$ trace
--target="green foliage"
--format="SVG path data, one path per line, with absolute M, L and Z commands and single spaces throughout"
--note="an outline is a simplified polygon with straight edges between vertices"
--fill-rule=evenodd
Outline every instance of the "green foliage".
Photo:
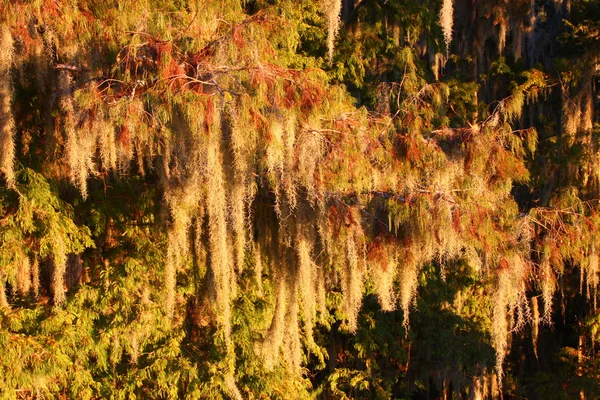
M 506 396 L 536 398 L 536 389 L 546 397 L 597 395 L 599 250 L 600 144 L 595 110 L 599 47 L 597 4 L 592 1 L 439 1 L 209 1 L 0 1 L 0 121 L 1 169 L 5 183 L 0 194 L 0 398 L 494 398 Z M 542 325 L 556 323 L 556 333 Z

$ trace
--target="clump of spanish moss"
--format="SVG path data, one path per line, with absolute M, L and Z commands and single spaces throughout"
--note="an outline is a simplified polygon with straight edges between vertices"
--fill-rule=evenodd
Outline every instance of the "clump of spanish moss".
M 325 14 L 327 26 L 327 41 L 328 55 L 330 62 L 333 60 L 334 51 L 335 47 L 335 42 L 340 26 L 340 15 L 342 8 L 342 0 L 323 0 L 323 13 Z
M 446 53 L 448 53 L 450 44 L 452 40 L 453 31 L 454 15 L 454 0 L 443 0 L 441 9 L 439 15 L 439 23 L 442 28 L 446 49 Z
M 3 173 L 8 186 L 13 186 L 15 178 L 14 171 L 15 145 L 14 143 L 15 127 L 11 106 L 12 98 L 11 69 L 14 51 L 12 35 L 7 24 L 1 24 L 0 27 L 0 144 L 2 151 L 0 154 L 0 170 Z

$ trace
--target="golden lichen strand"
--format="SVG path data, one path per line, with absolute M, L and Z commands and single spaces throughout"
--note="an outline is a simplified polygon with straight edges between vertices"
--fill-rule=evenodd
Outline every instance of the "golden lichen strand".
M 442 6 L 439 15 L 439 23 L 442 28 L 444 38 L 444 42 L 446 47 L 446 52 L 448 55 L 451 41 L 452 41 L 453 31 L 454 7 L 453 0 L 443 0 Z
M 493 298 L 492 321 L 492 344 L 496 353 L 496 364 L 495 366 L 498 377 L 498 385 L 502 387 L 503 369 L 503 363 L 509 348 L 509 343 L 508 339 L 511 332 L 519 329 L 525 324 L 530 317 L 529 309 L 525 295 L 525 280 L 529 271 L 529 265 L 525 258 L 518 254 L 514 254 L 500 259 L 498 267 L 498 279 Z M 517 313 L 517 320 L 514 319 L 514 313 Z
M 509 303 L 507 292 L 511 290 L 510 285 L 509 271 L 501 271 L 498 286 L 498 294 L 495 299 L 492 314 L 492 343 L 496 353 L 496 370 L 500 378 L 503 374 L 503 364 L 508 345 L 509 323 L 509 319 L 507 315 L 507 310 Z
M 27 296 L 31 290 L 32 284 L 32 275 L 30 259 L 27 255 L 24 255 L 18 263 L 17 279 L 16 281 L 18 290 L 21 296 Z
M 556 291 L 556 283 L 553 278 L 554 274 L 553 273 L 551 264 L 548 255 L 544 254 L 540 266 L 539 275 L 540 273 L 541 287 L 543 304 L 542 323 L 550 324 L 552 319 L 553 301 L 554 295 Z
M 312 345 L 314 341 L 313 337 L 314 317 L 316 313 L 316 305 L 315 298 L 317 297 L 315 289 L 316 287 L 315 265 L 312 259 L 312 247 L 310 242 L 303 233 L 298 233 L 296 241 L 296 249 L 298 260 L 298 276 L 297 281 L 301 298 L 306 338 L 307 342 Z
M 228 393 L 233 400 L 241 400 L 244 398 L 243 397 L 237 386 L 233 373 L 228 373 L 225 377 L 224 381 L 225 383 L 225 387 Z
M 295 153 L 296 145 L 296 121 L 293 115 L 285 120 L 283 139 L 284 149 L 284 172 L 282 176 L 282 182 L 290 210 L 295 210 L 297 204 L 296 165 L 296 157 Z
M 409 255 L 409 257 L 405 258 L 405 263 L 400 267 L 399 276 L 400 283 L 399 294 L 399 298 L 400 306 L 403 312 L 403 325 L 407 331 L 409 327 L 410 308 L 416 295 L 418 285 L 419 263 L 415 260 L 412 259 L 412 255 Z
M 62 305 L 66 299 L 65 277 L 67 261 L 67 255 L 64 243 L 62 238 L 57 238 L 56 242 L 53 244 L 52 259 L 54 266 L 52 280 L 52 285 L 54 304 L 58 306 Z
M 498 40 L 498 51 L 499 55 L 503 55 L 502 54 L 506 45 L 508 22 L 506 19 L 506 17 L 502 17 L 502 18 L 498 25 L 499 25 Z
M 180 247 L 177 241 L 176 235 L 171 230 L 168 235 L 167 244 L 167 253 L 165 261 L 165 290 L 166 294 L 165 303 L 165 310 L 168 318 L 170 319 L 173 317 L 175 305 L 176 277 L 177 266 L 180 258 L 178 256 Z
M 340 26 L 341 21 L 340 16 L 342 9 L 342 0 L 322 0 L 323 12 L 326 18 L 327 28 L 327 40 L 328 56 L 330 63 L 333 61 L 333 57 L 335 48 L 335 42 Z
M 90 150 L 88 145 L 88 141 L 80 143 L 74 106 L 73 102 L 72 85 L 72 79 L 67 71 L 61 71 L 59 75 L 60 106 L 63 113 L 63 126 L 65 138 L 65 156 L 69 170 L 70 181 L 78 188 L 83 198 L 87 198 L 87 185 L 88 165 L 85 160 L 89 156 Z M 95 140 L 90 140 L 91 143 L 95 144 Z
M 98 145 L 102 170 L 105 172 L 117 170 L 117 152 L 115 140 L 115 130 L 111 121 L 101 116 L 97 119 L 95 126 L 97 133 L 96 133 L 98 140 Z
M 208 232 L 210 259 L 210 266 L 213 279 L 211 291 L 213 304 L 216 312 L 225 331 L 226 341 L 230 342 L 230 331 L 231 311 L 230 304 L 233 264 L 227 231 L 227 203 L 223 163 L 223 156 L 221 150 L 222 134 L 219 115 L 215 115 L 213 124 L 209 128 L 206 155 L 206 212 L 208 219 Z M 215 109 L 215 114 L 218 114 L 218 109 Z
M 284 171 L 285 156 L 284 133 L 284 129 L 280 121 L 274 120 L 271 125 L 269 134 L 270 140 L 267 144 L 266 149 L 265 161 L 269 182 L 275 195 L 275 211 L 280 219 L 282 216 L 282 208 L 283 206 L 281 182 Z
M 342 290 L 344 298 L 344 309 L 348 322 L 348 327 L 350 332 L 355 332 L 358 326 L 358 315 L 362 305 L 362 297 L 364 273 L 361 263 L 361 259 L 357 242 L 358 235 L 355 229 L 350 228 L 345 242 L 346 250 L 346 263 L 341 277 L 342 283 Z
M 90 172 L 95 173 L 96 169 L 94 161 L 94 157 L 97 147 L 97 134 L 98 132 L 88 127 L 88 129 L 83 129 L 78 131 L 79 153 L 79 163 L 78 182 L 78 186 L 84 198 L 87 198 L 87 189 L 88 185 L 87 182 Z
M 475 375 L 472 380 L 471 387 L 471 394 L 469 398 L 473 400 L 483 400 L 484 398 L 483 384 L 483 380 L 481 376 L 479 375 Z
M 385 311 L 392 311 L 396 309 L 397 300 L 394 288 L 394 284 L 397 271 L 397 256 L 394 251 L 390 251 L 385 260 L 376 263 L 372 271 L 372 278 L 380 306 Z
M 288 299 L 288 289 L 284 277 L 275 276 L 275 306 L 270 326 L 263 341 L 260 344 L 259 351 L 264 361 L 267 370 L 272 370 L 276 363 L 278 358 L 279 350 L 283 341 L 285 329 L 285 322 Z
M 300 339 L 300 328 L 298 318 L 299 310 L 299 306 L 297 293 L 298 289 L 298 282 L 292 286 L 291 296 L 288 299 L 288 309 L 285 318 L 285 333 L 283 341 L 284 341 L 285 357 L 292 372 L 299 376 L 302 362 L 302 347 Z
M 230 214 L 233 236 L 235 259 L 235 266 L 238 273 L 240 273 L 243 269 L 246 250 L 246 234 L 247 230 L 246 223 L 246 214 L 245 207 L 246 203 L 245 198 L 245 187 L 243 183 L 235 182 L 232 186 L 230 196 Z
M 307 190 L 309 199 L 312 199 L 318 196 L 320 197 L 315 184 L 315 177 L 318 171 L 320 161 L 321 161 L 323 150 L 323 140 L 316 132 L 304 131 L 299 136 L 296 146 L 297 156 L 297 175 L 301 185 Z
M 495 371 L 489 374 L 490 390 L 490 398 L 496 400 L 501 399 L 501 378 L 498 373 Z
M 40 268 L 38 259 L 35 255 L 34 258 L 31 270 L 31 274 L 32 290 L 33 294 L 36 298 L 39 296 L 40 282 Z
M 202 219 L 203 213 L 203 209 L 199 205 L 203 197 L 203 192 L 200 184 L 198 174 L 188 178 L 183 187 L 178 186 L 169 188 L 166 194 L 166 200 L 171 212 L 172 223 L 167 234 L 167 253 L 165 263 L 165 281 L 166 297 L 165 302 L 167 315 L 172 318 L 176 304 L 176 276 L 179 269 L 184 263 L 185 258 L 188 256 L 191 243 L 189 239 L 190 228 L 194 220 Z M 197 223 L 196 228 L 199 234 L 201 227 Z M 197 241 L 194 248 L 199 249 Z
M 6 293 L 6 279 L 5 275 L 2 270 L 1 272 L 0 270 L 0 309 L 2 309 L 9 310 L 10 308 Z
M 253 172 L 253 159 L 256 153 L 256 138 L 255 132 L 246 121 L 237 108 L 232 106 L 229 110 L 230 125 L 231 129 L 229 144 L 233 161 L 233 169 L 230 193 L 230 215 L 233 234 L 233 241 L 235 256 L 235 267 L 239 274 L 243 269 L 245 257 L 248 246 L 247 235 L 250 224 L 250 205 L 253 195 L 251 187 L 251 179 Z
M 5 24 L 0 25 L 0 147 L 2 150 L 0 154 L 0 170 L 4 175 L 7 185 L 10 187 L 14 186 L 15 177 L 14 172 L 15 146 L 14 140 L 15 128 L 15 124 L 12 113 L 11 101 L 12 95 L 12 88 L 10 71 L 13 60 L 13 39 L 9 27 Z
M 597 307 L 597 292 L 600 281 L 600 261 L 598 256 L 596 252 L 595 246 L 591 246 L 587 256 L 582 263 L 581 268 L 586 270 L 585 274 L 587 278 L 586 279 L 586 296 L 588 300 L 592 303 L 594 311 Z M 583 270 L 581 275 L 584 275 Z
M 532 343 L 536 359 L 538 359 L 538 342 L 539 334 L 540 314 L 539 310 L 538 297 L 532 297 L 531 301 L 532 317 L 531 325 L 532 329 Z
M 130 343 L 129 354 L 131 357 L 131 362 L 129 362 L 133 365 L 137 365 L 138 364 L 140 348 L 139 339 L 139 335 L 138 331 L 134 331 L 130 333 L 130 337 L 129 339 Z
M 434 75 L 435 80 L 438 81 L 440 77 L 440 74 L 445 67 L 448 59 L 445 55 L 446 54 L 440 53 L 438 52 L 431 56 L 431 59 L 432 71 Z
M 318 313 L 318 321 L 322 323 L 326 323 L 326 318 L 328 314 L 327 308 L 326 293 L 326 280 L 324 271 L 322 266 L 315 265 L 316 271 L 316 293 L 315 306 Z

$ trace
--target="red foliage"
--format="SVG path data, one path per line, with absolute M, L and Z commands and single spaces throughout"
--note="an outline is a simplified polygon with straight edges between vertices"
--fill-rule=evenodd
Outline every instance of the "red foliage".
M 307 111 L 321 104 L 324 96 L 324 89 L 320 86 L 307 81 L 305 85 L 301 89 L 301 108 L 303 111 Z
M 297 93 L 295 92 L 293 83 L 290 81 L 286 80 L 285 82 L 284 80 L 284 90 L 285 94 L 284 101 L 284 106 L 289 109 L 289 108 L 294 107 L 293 106 L 297 100 Z
M 266 85 L 268 91 L 271 92 L 274 87 L 274 72 L 277 67 L 270 65 L 260 65 L 250 69 L 250 82 L 253 87 L 257 88 L 262 85 Z
M 24 47 L 26 52 L 29 52 L 30 47 L 35 41 L 31 36 L 28 28 L 24 22 L 20 23 L 13 27 L 12 34 L 21 41 Z
M 329 208 L 328 217 L 328 221 L 330 226 L 333 227 L 333 236 L 336 237 L 339 235 L 340 228 L 340 212 L 338 208 L 335 204 L 332 204 Z
M 79 10 L 79 12 L 85 17 L 90 25 L 96 20 L 96 19 L 91 11 L 88 10 L 83 8 L 80 5 Z
M 382 265 L 385 269 L 387 266 L 387 252 L 383 242 L 383 238 L 380 236 L 378 236 L 369 243 L 367 247 L 367 259 L 371 262 L 376 265 Z
M 498 268 L 500 271 L 504 270 L 508 270 L 510 266 L 509 262 L 503 257 L 502 257 L 499 263 Z
M 242 24 L 238 24 L 233 26 L 232 31 L 232 41 L 236 47 L 242 49 L 244 48 L 246 43 L 242 33 L 243 29 Z
M 388 250 L 391 243 L 397 241 L 396 237 L 388 232 L 382 232 L 373 239 L 367 246 L 367 259 L 375 265 L 379 266 L 384 272 L 387 271 L 388 265 Z
M 61 13 L 60 11 L 61 7 L 61 6 L 58 1 L 54 0 L 46 0 L 41 4 L 40 11 L 41 15 L 52 18 L 59 18 Z
M 169 41 L 152 41 L 150 46 L 154 51 L 156 55 L 154 60 L 158 63 L 162 63 L 167 57 L 172 58 L 172 43 Z
M 270 132 L 268 128 L 269 124 L 266 118 L 257 110 L 253 107 L 249 107 L 249 113 L 253 122 L 254 127 L 260 132 L 265 135 L 266 138 L 269 142 L 271 139 Z
M 355 225 L 357 222 L 354 217 L 351 211 L 352 211 L 350 207 L 348 207 L 345 213 L 344 218 L 344 223 L 346 227 L 350 227 Z
M 206 105 L 205 116 L 205 126 L 207 134 L 210 134 L 210 127 L 213 125 L 214 121 L 214 105 L 212 97 L 208 97 Z
M 130 132 L 127 126 L 125 125 L 121 125 L 118 130 L 117 133 L 117 140 L 126 150 L 129 148 L 130 142 Z
M 460 212 L 458 208 L 454 208 L 453 210 L 452 223 L 454 230 L 458 233 L 462 232 L 461 220 L 461 216 Z
M 397 152 L 400 156 L 400 158 L 406 157 L 407 160 L 411 162 L 416 162 L 420 160 L 422 156 L 422 152 L 414 136 L 398 134 L 395 136 L 396 142 Z
M 185 65 L 181 63 L 178 63 L 175 59 L 171 59 L 171 60 L 167 67 L 162 69 L 162 78 L 169 81 L 169 86 L 174 89 L 181 89 L 185 85 L 187 81 L 184 76 L 187 76 Z

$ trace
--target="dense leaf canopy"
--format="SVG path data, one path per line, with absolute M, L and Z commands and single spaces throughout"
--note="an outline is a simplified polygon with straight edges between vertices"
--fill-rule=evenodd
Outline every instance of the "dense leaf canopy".
M 596 87 L 600 62 L 600 6 L 593 0 L 298 0 L 17 0 L 0 1 L 0 398 L 469 398 L 597 398 L 600 394 L 598 287 L 600 283 L 600 150 Z

